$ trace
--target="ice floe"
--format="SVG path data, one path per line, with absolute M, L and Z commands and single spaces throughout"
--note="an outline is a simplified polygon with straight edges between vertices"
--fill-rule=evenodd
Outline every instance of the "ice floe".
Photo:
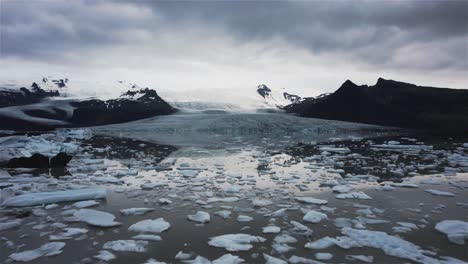
M 54 256 L 62 253 L 62 249 L 67 245 L 63 242 L 52 242 L 43 245 L 37 249 L 24 251 L 23 252 L 15 253 L 12 254 L 8 257 L 11 259 L 18 262 L 28 262 L 43 256 Z
M 121 208 L 120 213 L 125 216 L 134 215 L 143 215 L 146 213 L 151 212 L 155 210 L 154 208 L 128 208 L 126 209 L 122 209 Z
M 199 223 L 203 223 L 202 224 L 210 222 L 210 217 L 209 213 L 202 211 L 197 211 L 196 213 L 192 215 L 188 215 L 187 218 L 188 220 Z
M 109 241 L 103 244 L 103 248 L 106 249 L 114 251 L 130 252 L 134 252 L 141 253 L 146 251 L 146 246 L 147 248 L 148 243 L 147 241 L 137 240 L 116 240 L 114 241 Z
M 440 232 L 446 234 L 449 241 L 456 244 L 463 245 L 465 244 L 465 240 L 468 240 L 468 222 L 457 220 L 444 220 L 436 224 L 435 229 Z
M 311 223 L 318 223 L 324 220 L 328 219 L 328 217 L 326 214 L 312 210 L 306 213 L 303 218 L 303 221 Z
M 439 196 L 454 197 L 455 195 L 454 193 L 443 191 L 438 190 L 434 189 L 426 189 L 425 191 L 429 193 L 434 195 Z
M 2 203 L 3 206 L 12 207 L 17 207 L 37 205 L 54 203 L 75 201 L 84 200 L 98 199 L 102 199 L 106 198 L 106 190 L 97 188 L 92 188 L 88 189 L 82 189 L 61 191 L 33 193 L 25 194 L 13 197 L 7 200 Z
M 102 250 L 96 255 L 92 257 L 94 258 L 103 261 L 107 262 L 108 261 L 112 260 L 116 258 L 114 254 L 106 250 Z
M 310 197 L 295 197 L 296 200 L 300 202 L 311 204 L 322 205 L 324 205 L 328 203 L 328 201 L 320 199 L 318 199 Z
M 229 234 L 213 237 L 212 236 L 208 242 L 209 246 L 224 248 L 228 251 L 233 252 L 250 250 L 253 247 L 251 243 L 255 243 L 267 241 L 263 237 L 246 234 L 239 233 L 241 234 Z
M 113 221 L 115 220 L 115 216 L 113 214 L 92 209 L 81 209 L 75 212 L 74 212 L 73 216 L 79 221 L 81 221 L 93 226 L 104 227 L 113 227 L 121 225 L 121 223 Z
M 143 233 L 151 232 L 149 233 L 160 233 L 169 229 L 171 225 L 166 221 L 162 218 L 157 218 L 159 219 L 149 219 L 143 220 L 132 225 L 127 230 L 131 231 Z
M 362 191 L 359 192 L 343 193 L 336 195 L 336 198 L 341 199 L 361 199 L 366 200 L 373 199 Z

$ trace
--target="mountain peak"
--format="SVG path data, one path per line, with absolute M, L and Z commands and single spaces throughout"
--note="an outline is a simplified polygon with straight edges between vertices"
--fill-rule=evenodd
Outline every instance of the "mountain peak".
M 351 81 L 350 80 L 347 80 L 341 85 L 340 89 L 343 88 L 352 87 L 356 87 L 357 85 Z

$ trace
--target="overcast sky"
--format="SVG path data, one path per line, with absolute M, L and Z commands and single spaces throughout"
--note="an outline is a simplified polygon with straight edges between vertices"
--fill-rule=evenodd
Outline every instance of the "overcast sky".
M 374 84 L 378 76 L 424 85 L 461 88 L 468 88 L 468 1 L 244 1 L 240 2 L 220 1 L 199 2 L 118 0 L 114 1 L 86 0 L 1 0 L 1 60 L 0 79 L 17 79 L 51 75 L 85 79 L 123 79 L 158 88 L 179 90 L 190 89 L 251 89 L 262 82 L 277 89 L 283 87 L 309 96 L 334 90 L 348 78 L 359 84 Z

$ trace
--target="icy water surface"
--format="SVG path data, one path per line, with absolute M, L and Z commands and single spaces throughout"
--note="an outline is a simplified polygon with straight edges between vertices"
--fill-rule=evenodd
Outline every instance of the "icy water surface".
M 468 140 L 464 138 L 436 138 L 386 128 L 341 122 L 307 119 L 277 114 L 182 114 L 87 130 L 61 131 L 51 134 L 2 138 L 2 153 L 32 152 L 36 150 L 53 153 L 63 149 L 75 154 L 66 171 L 57 172 L 20 169 L 0 171 L 1 200 L 4 206 L 0 209 L 1 262 L 27 261 L 34 263 L 189 263 L 338 263 L 465 263 L 468 231 Z M 88 192 L 91 187 L 94 196 L 82 196 L 79 203 L 64 200 L 78 197 L 78 192 Z M 46 193 L 47 203 L 37 203 L 38 193 Z M 56 194 L 52 199 L 49 192 L 67 190 L 66 195 Z M 36 193 L 35 199 L 17 199 L 30 193 Z

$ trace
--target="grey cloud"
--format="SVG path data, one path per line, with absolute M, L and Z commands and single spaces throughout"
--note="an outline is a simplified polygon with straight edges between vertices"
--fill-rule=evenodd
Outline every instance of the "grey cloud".
M 13 56 L 31 59 L 60 59 L 67 54 L 80 52 L 87 49 L 99 49 L 132 41 L 122 36 L 120 32 L 145 31 L 157 40 L 160 31 L 181 30 L 185 28 L 215 29 L 223 31 L 232 36 L 240 44 L 253 41 L 258 42 L 267 42 L 274 38 L 280 38 L 293 46 L 306 49 L 314 53 L 340 52 L 372 65 L 391 65 L 394 60 L 394 56 L 407 46 L 425 43 L 440 43 L 446 40 L 451 42 L 450 49 L 443 52 L 443 63 L 433 64 L 435 68 L 442 67 L 468 68 L 467 63 L 468 1 L 284 1 L 142 1 L 128 0 L 106 1 L 41 1 L 3 0 L 1 4 L 2 29 L 1 34 L 1 56 Z M 425 68 L 424 61 L 419 61 L 421 68 Z M 418 62 L 411 64 L 417 68 Z

